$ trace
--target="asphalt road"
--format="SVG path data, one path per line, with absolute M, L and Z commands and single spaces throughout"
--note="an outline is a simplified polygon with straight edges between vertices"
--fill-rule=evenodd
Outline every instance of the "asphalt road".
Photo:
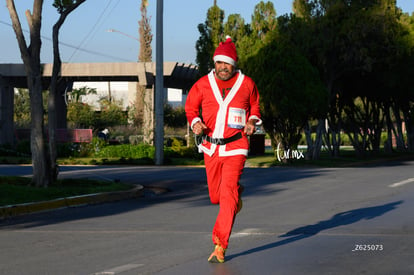
M 22 216 L 0 221 L 0 274 L 74 274 L 78 275 L 139 274 L 356 274 L 414 274 L 414 201 L 414 160 L 361 167 L 343 168 L 246 168 L 241 183 L 245 186 L 244 207 L 237 217 L 224 264 L 209 264 L 207 259 L 213 248 L 211 241 L 211 230 L 219 207 L 209 203 L 206 186 L 204 169 L 195 167 L 62 167 L 61 177 L 96 177 L 165 188 L 170 192 L 162 194 L 149 193 L 143 198 L 112 203 L 68 208 Z M 30 174 L 30 167 L 0 166 L 0 175 L 11 173 L 18 175 Z

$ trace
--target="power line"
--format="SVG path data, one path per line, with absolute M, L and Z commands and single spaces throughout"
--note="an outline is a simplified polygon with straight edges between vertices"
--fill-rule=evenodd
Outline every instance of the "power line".
M 101 22 L 99 25 L 100 28 L 104 22 L 108 19 L 120 2 L 122 0 L 118 0 L 116 3 L 111 9 Z M 92 37 L 91 38 L 91 39 L 95 37 L 94 36 L 99 32 L 96 31 Z
M 94 31 L 96 35 L 96 31 L 95 31 L 99 23 L 102 19 L 106 11 L 109 7 L 112 1 L 113 0 L 109 0 L 109 1 L 105 8 L 104 8 L 94 24 L 88 33 L 81 42 L 80 42 L 78 46 L 69 58 L 68 61 L 70 61 L 77 52 L 77 48 L 79 48 L 83 46 L 89 38 L 92 38 L 92 34 Z M 118 2 L 115 6 L 119 3 L 120 0 L 118 0 Z
M 98 52 L 96 51 L 84 49 L 79 46 L 75 46 L 64 42 L 59 42 L 60 45 L 75 49 L 78 51 L 81 51 L 90 54 L 102 57 L 110 58 L 115 60 L 119 60 L 129 62 L 133 61 L 134 60 L 130 60 L 119 57 L 114 56 L 103 53 Z M 0 20 L 0 23 L 8 26 L 12 27 L 12 24 L 9 23 L 2 20 Z M 53 42 L 53 41 L 51 38 L 41 35 L 41 38 L 48 41 Z M 24 30 L 23 28 L 23 32 L 27 33 L 31 33 L 27 30 Z

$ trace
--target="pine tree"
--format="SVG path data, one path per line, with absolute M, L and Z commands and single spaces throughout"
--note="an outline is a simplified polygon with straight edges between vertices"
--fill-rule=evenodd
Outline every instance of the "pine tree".
M 199 67 L 199 74 L 203 75 L 209 72 L 214 66 L 212 58 L 214 53 L 215 48 L 217 47 L 223 36 L 223 29 L 224 11 L 219 8 L 215 0 L 213 6 L 208 10 L 207 14 L 207 18 L 204 24 L 199 24 L 198 29 L 200 33 L 200 37 L 196 43 L 196 52 L 197 50 L 196 62 Z
M 152 60 L 152 49 L 151 45 L 153 36 L 151 32 L 150 19 L 147 15 L 147 12 L 148 0 L 142 0 L 141 5 L 140 12 L 141 10 L 141 20 L 137 23 L 139 23 L 139 33 L 140 49 L 139 54 L 138 61 L 143 62 L 151 62 Z
M 141 85 L 141 83 L 137 83 L 137 91 L 135 103 L 135 108 L 133 118 L 135 126 L 144 130 L 145 143 L 152 143 L 153 113 L 153 90 L 151 89 L 147 90 L 145 85 Z M 152 49 L 151 45 L 153 36 L 151 30 L 150 19 L 147 15 L 148 0 L 142 0 L 140 9 L 141 13 L 141 20 L 138 22 L 139 26 L 139 35 L 140 47 L 138 59 L 139 62 L 152 62 Z

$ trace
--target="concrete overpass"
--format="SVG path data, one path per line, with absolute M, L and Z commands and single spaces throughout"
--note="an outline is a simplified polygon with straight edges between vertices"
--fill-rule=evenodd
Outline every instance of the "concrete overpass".
M 58 128 L 66 128 L 66 104 L 63 96 L 66 90 L 72 86 L 73 82 L 82 81 L 121 81 L 136 82 L 141 86 L 145 87 L 147 91 L 151 91 L 150 95 L 147 101 L 153 101 L 153 96 L 155 81 L 156 71 L 154 62 L 130 62 L 126 63 L 68 63 L 62 64 L 61 75 L 59 83 L 59 92 L 62 96 L 58 96 L 57 109 L 61 111 L 57 114 Z M 14 88 L 27 88 L 27 82 L 26 75 L 23 64 L 0 64 L 0 144 L 13 144 L 14 140 L 14 125 L 13 121 L 14 103 Z M 188 91 L 196 79 L 198 71 L 197 66 L 173 62 L 164 62 L 164 88 L 176 88 L 184 91 Z M 42 80 L 44 91 L 49 88 L 53 64 L 43 64 L 42 69 L 43 73 Z

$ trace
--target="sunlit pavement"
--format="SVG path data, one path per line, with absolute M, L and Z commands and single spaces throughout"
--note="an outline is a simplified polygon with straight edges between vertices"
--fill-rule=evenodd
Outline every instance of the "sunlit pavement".
M 80 176 L 84 173 L 90 173 L 111 179 L 117 178 L 125 182 L 167 188 L 169 192 L 161 194 L 151 193 L 146 196 L 109 203 L 67 208 L 5 219 L 0 222 L 0 240 L 2 244 L 0 274 L 251 274 L 413 274 L 414 219 L 412 214 L 414 189 L 413 162 L 406 161 L 368 167 L 334 168 L 246 168 L 241 181 L 245 188 L 243 209 L 237 217 L 224 264 L 209 264 L 207 259 L 212 250 L 211 233 L 218 207 L 210 204 L 207 193 L 204 169 L 195 167 L 133 167 L 69 168 L 65 173 Z

